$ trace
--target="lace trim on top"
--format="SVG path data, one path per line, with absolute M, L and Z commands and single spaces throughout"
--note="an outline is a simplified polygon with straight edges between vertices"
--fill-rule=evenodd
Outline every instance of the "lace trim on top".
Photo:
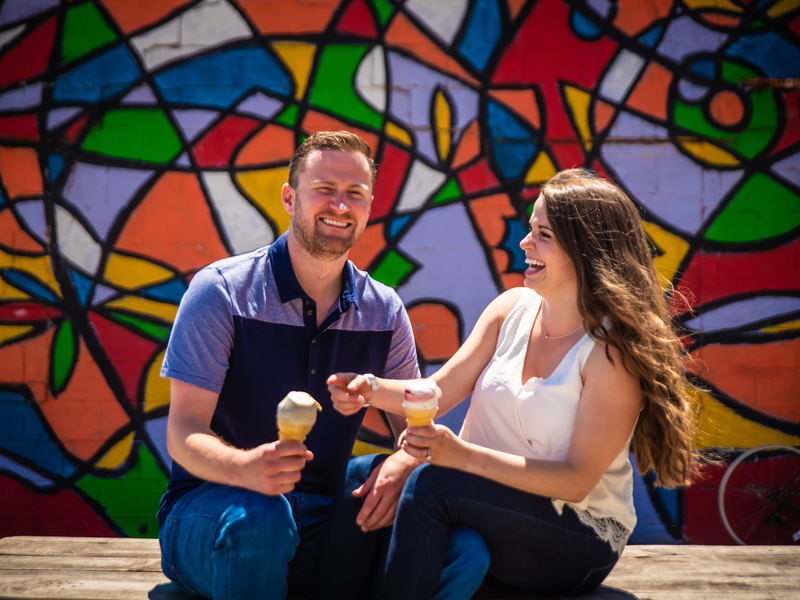
M 609 543 L 614 552 L 621 556 L 631 532 L 618 521 L 612 517 L 602 518 L 598 518 L 591 515 L 588 511 L 582 510 L 570 505 L 567 505 L 574 511 L 581 523 L 595 531 L 600 538 Z

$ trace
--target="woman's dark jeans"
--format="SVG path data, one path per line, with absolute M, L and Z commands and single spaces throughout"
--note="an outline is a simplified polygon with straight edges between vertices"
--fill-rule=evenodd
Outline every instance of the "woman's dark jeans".
M 568 506 L 559 517 L 550 499 L 516 490 L 492 481 L 456 470 L 426 465 L 412 473 L 405 485 L 392 534 L 385 573 L 378 596 L 382 600 L 427 600 L 431 598 L 440 580 L 449 530 L 456 525 L 464 525 L 477 531 L 483 536 L 491 557 L 490 573 L 505 584 L 540 594 L 576 594 L 591 591 L 603 581 L 618 560 L 618 555 L 589 527 L 582 524 Z

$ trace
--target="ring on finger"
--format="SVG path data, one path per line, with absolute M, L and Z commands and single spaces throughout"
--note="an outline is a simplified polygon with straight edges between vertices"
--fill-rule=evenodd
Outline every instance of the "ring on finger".
M 430 448 L 428 448 L 427 447 L 426 452 L 425 460 L 428 462 L 431 460 L 431 455 Z

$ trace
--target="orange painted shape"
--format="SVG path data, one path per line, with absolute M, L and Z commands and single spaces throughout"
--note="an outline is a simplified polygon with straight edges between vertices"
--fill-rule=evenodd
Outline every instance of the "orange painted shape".
M 180 6 L 190 4 L 189 0 L 137 0 L 133 2 L 129 0 L 100 0 L 112 17 L 122 29 L 127 34 L 160 20 L 174 10 Z
M 480 155 L 480 134 L 478 122 L 474 119 L 470 124 L 462 133 L 457 146 L 453 160 L 453 168 L 457 169 L 467 164 Z
M 509 9 L 511 20 L 515 19 L 525 4 L 527 0 L 507 0 L 507 4 Z
M 295 139 L 294 132 L 283 127 L 273 124 L 269 124 L 245 144 L 234 160 L 236 166 L 259 166 L 278 161 L 289 161 L 295 149 Z
M 460 345 L 458 322 L 457 316 L 448 308 L 442 304 L 430 303 L 423 303 L 408 310 L 408 315 L 411 322 L 417 346 L 423 357 L 429 361 L 437 361 L 449 359 L 458 349 Z
M 617 7 L 617 13 L 614 21 L 614 25 L 628 35 L 632 37 L 648 28 L 654 22 L 667 16 L 670 12 L 673 3 L 672 0 L 650 0 L 646 2 L 639 0 L 619 0 Z
M 43 391 L 48 379 L 49 354 L 55 328 L 51 327 L 40 336 L 29 338 L 23 341 L 0 348 L 0 383 L 20 383 L 33 384 L 32 389 L 36 387 L 39 391 Z M 43 398 L 43 395 L 37 395 L 37 398 Z
M 740 23 L 740 18 L 732 15 L 728 15 L 714 12 L 698 12 L 701 18 L 708 23 L 714 26 L 728 28 L 736 27 Z
M 10 198 L 13 199 L 17 197 L 39 195 L 43 194 L 43 186 L 40 168 L 36 151 L 31 148 L 21 147 L 10 148 L 6 147 L 0 147 L 0 175 Z
M 741 99 L 737 94 L 729 90 L 723 90 L 714 95 L 709 104 L 709 108 L 712 118 L 721 125 L 730 127 L 740 123 L 744 115 L 745 108 Z
M 31 253 L 44 253 L 44 248 L 28 234 L 22 229 L 11 210 L 0 211 L 0 244 L 17 251 L 21 251 Z
M 211 212 L 195 175 L 188 173 L 166 172 L 156 183 L 148 194 L 132 213 L 116 244 L 116 249 L 134 252 L 168 263 L 182 272 L 197 270 L 214 261 L 228 256 L 212 219 Z
M 350 250 L 348 257 L 359 269 L 366 270 L 378 254 L 382 251 L 386 244 L 384 236 L 384 227 L 383 223 L 377 223 L 367 227 L 363 234 L 356 244 Z
M 510 258 L 507 251 L 498 247 L 503 241 L 506 235 L 507 227 L 507 220 L 519 217 L 506 194 L 497 194 L 475 200 L 470 203 L 470 207 L 485 239 L 493 249 L 492 254 L 494 258 L 496 268 L 499 273 L 504 273 L 508 268 Z
M 699 360 L 699 364 L 688 365 L 704 379 L 732 397 L 762 412 L 781 418 L 800 409 L 797 392 L 800 387 L 800 339 L 763 344 L 743 345 L 727 345 L 713 344 L 705 346 L 691 354 Z
M 328 115 L 312 110 L 308 110 L 304 118 L 302 124 L 302 128 L 306 133 L 311 134 L 320 131 L 326 131 L 347 130 L 360 136 L 370 147 L 374 156 L 377 151 L 379 141 L 379 137 L 375 134 L 346 124 Z
M 630 107 L 663 120 L 667 119 L 667 101 L 669 88 L 672 80 L 672 73 L 664 67 L 655 62 L 651 62 L 647 67 L 635 88 L 629 97 L 627 104 Z
M 488 94 L 513 109 L 516 113 L 524 118 L 538 130 L 541 126 L 541 118 L 534 91 L 530 89 L 516 90 L 495 90 L 488 90 Z
M 518 287 L 523 287 L 524 283 L 524 275 L 519 273 L 501 273 L 500 276 L 505 290 L 506 290 Z
M 467 82 L 478 88 L 481 84 L 471 76 L 452 58 L 445 53 L 429 38 L 424 34 L 402 13 L 397 13 L 385 33 L 386 42 L 391 45 L 410 53 L 420 60 L 462 80 Z
M 598 133 L 604 131 L 611 121 L 615 113 L 616 109 L 614 106 L 598 98 L 595 100 L 594 107 L 594 118 L 595 132 Z
M 251 20 L 262 35 L 273 34 L 314 33 L 322 33 L 326 28 L 341 0 L 298 0 L 294 2 L 286 2 L 286 0 L 239 0 L 238 4 Z

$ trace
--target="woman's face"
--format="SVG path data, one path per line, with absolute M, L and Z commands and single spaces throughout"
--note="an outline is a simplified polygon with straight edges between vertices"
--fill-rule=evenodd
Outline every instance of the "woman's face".
M 562 248 L 558 245 L 547 217 L 545 201 L 541 199 L 535 203 L 529 224 L 531 229 L 519 244 L 525 253 L 527 266 L 524 285 L 536 291 L 543 297 L 554 296 L 558 294 L 569 293 L 577 294 L 577 279 L 574 265 Z

